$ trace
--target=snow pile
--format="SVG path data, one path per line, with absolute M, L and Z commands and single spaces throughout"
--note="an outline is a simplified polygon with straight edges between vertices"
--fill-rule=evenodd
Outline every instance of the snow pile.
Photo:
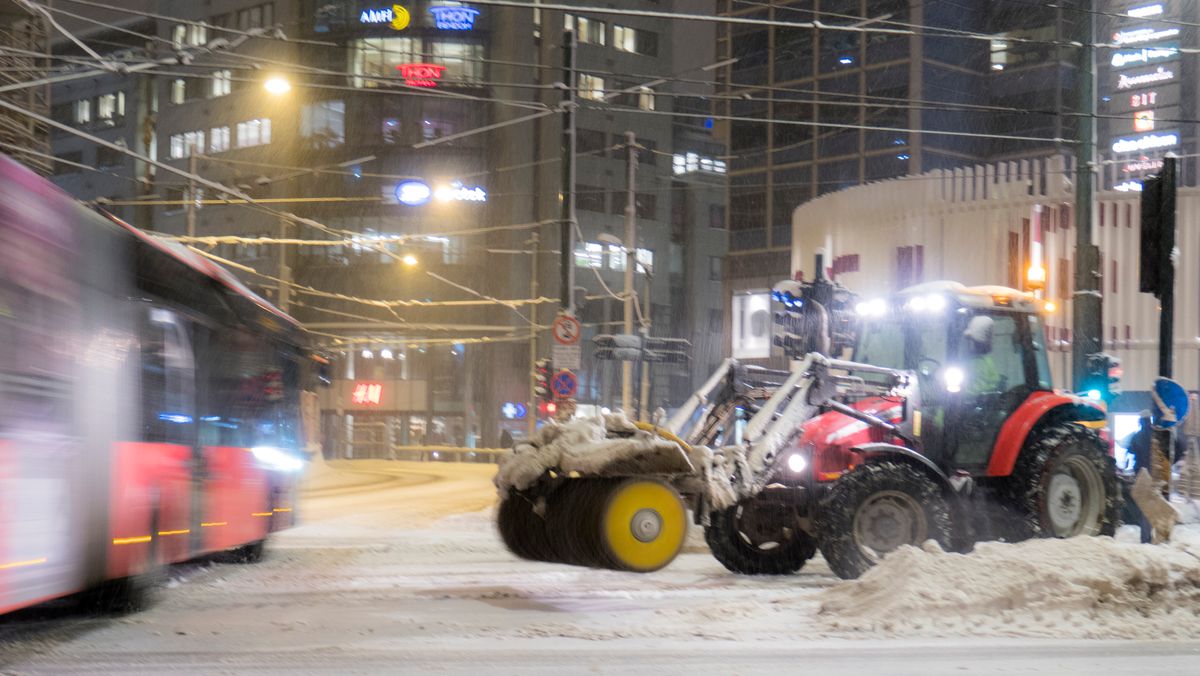
M 563 424 L 549 423 L 540 428 L 528 442 L 517 444 L 512 453 L 501 458 L 494 482 L 503 499 L 511 486 L 522 491 L 532 486 L 546 470 L 556 468 L 564 473 L 577 472 L 582 475 L 594 475 L 617 469 L 623 474 L 690 473 L 694 470 L 683 448 L 678 444 L 636 427 L 632 422 L 618 412 L 601 417 L 576 419 Z
M 968 555 L 942 552 L 932 541 L 922 549 L 906 547 L 896 551 L 858 580 L 843 583 L 822 592 L 818 619 L 832 632 L 869 632 L 874 635 L 982 635 L 1143 639 L 1200 638 L 1200 533 L 1179 531 L 1173 544 L 1156 546 L 1120 543 L 1107 537 L 1081 537 L 1065 540 L 1032 540 L 1017 544 L 981 543 Z

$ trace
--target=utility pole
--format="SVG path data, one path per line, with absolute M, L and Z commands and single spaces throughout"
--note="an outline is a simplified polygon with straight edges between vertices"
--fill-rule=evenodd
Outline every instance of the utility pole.
M 526 415 L 528 437 L 532 438 L 536 430 L 536 424 L 538 413 L 538 396 L 536 392 L 537 382 L 536 375 L 538 306 L 535 301 L 530 306 L 529 351 L 529 398 Z M 535 230 L 530 241 L 531 249 L 531 271 L 530 298 L 536 300 L 539 296 L 538 276 L 539 256 L 539 235 Z
M 643 309 L 643 316 L 640 329 L 642 350 L 642 358 L 639 363 L 640 376 L 639 393 L 639 419 L 644 422 L 651 421 L 652 413 L 649 409 L 651 399 L 652 385 L 651 374 L 652 364 L 646 361 L 645 357 L 647 344 L 649 343 L 653 309 L 652 296 L 652 286 L 654 273 L 652 269 L 642 269 L 645 277 L 645 300 L 642 305 Z
M 625 220 L 624 247 L 625 251 L 623 332 L 627 335 L 633 335 L 634 299 L 634 282 L 636 259 L 636 193 L 637 147 L 636 136 L 634 132 L 628 130 L 625 134 L 626 139 L 627 173 L 627 196 L 624 214 Z M 631 419 L 635 416 L 632 408 L 633 364 L 628 361 L 622 361 L 622 372 L 621 408 L 624 414 Z
M 280 280 L 278 284 L 278 308 L 285 313 L 290 313 L 290 295 L 291 269 L 287 260 L 287 245 L 281 244 L 278 248 L 278 275 Z M 288 238 L 290 223 L 286 217 L 280 217 L 279 222 L 280 239 Z
M 574 30 L 566 30 L 563 35 L 563 49 L 564 89 L 562 102 L 563 128 L 561 143 L 561 172 L 560 275 L 560 306 L 563 312 L 569 314 L 573 311 L 573 293 L 575 272 L 573 263 L 576 216 L 575 208 L 576 148 L 576 92 L 577 88 L 576 57 L 577 40 Z
M 195 177 L 197 170 L 197 154 L 199 151 L 193 143 L 189 148 L 188 169 L 189 174 L 188 185 L 186 211 L 186 234 L 189 238 L 196 236 L 196 216 L 197 202 Z
M 1076 239 L 1073 311 L 1072 362 L 1072 386 L 1077 390 L 1088 378 L 1088 355 L 1103 352 L 1102 296 L 1100 289 L 1099 252 L 1092 238 L 1096 102 L 1094 90 L 1095 36 L 1095 1 L 1088 0 L 1086 8 L 1080 15 L 1082 26 L 1078 88 L 1078 136 L 1075 184 L 1076 194 L 1075 219 Z

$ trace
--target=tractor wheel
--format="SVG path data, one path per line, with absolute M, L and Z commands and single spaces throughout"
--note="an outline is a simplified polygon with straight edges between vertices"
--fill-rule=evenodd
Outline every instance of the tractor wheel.
M 715 558 L 730 571 L 741 574 L 760 575 L 785 575 L 797 572 L 815 555 L 817 547 L 812 537 L 798 526 L 792 510 L 780 505 L 769 504 L 757 499 L 751 499 L 710 515 L 710 524 L 705 530 L 705 539 Z
M 579 512 L 584 519 L 577 527 L 575 542 L 585 558 L 596 557 L 592 565 L 636 572 L 652 572 L 669 564 L 682 549 L 688 529 L 687 511 L 682 499 L 672 487 L 658 480 L 633 478 L 622 480 L 602 480 L 595 483 L 596 488 L 586 496 L 587 506 Z
M 1007 480 L 1001 494 L 1011 515 L 1004 531 L 1009 542 L 1036 537 L 1070 537 L 1078 535 L 1112 535 L 1119 523 L 1121 497 L 1113 459 L 1108 456 L 1106 445 L 1096 431 L 1075 424 L 1063 423 L 1047 427 L 1032 435 L 1018 458 L 1012 474 Z
M 512 553 L 521 558 L 540 561 L 555 561 L 556 557 L 549 541 L 546 520 L 534 511 L 536 498 L 511 490 L 509 496 L 500 502 L 497 512 L 497 524 L 499 533 L 503 542 Z
M 814 528 L 821 551 L 832 571 L 842 579 L 856 579 L 890 552 L 904 545 L 919 546 L 931 538 L 947 549 L 952 544 L 952 528 L 950 508 L 939 486 L 926 474 L 906 463 L 885 461 L 860 466 L 835 481 L 814 517 Z

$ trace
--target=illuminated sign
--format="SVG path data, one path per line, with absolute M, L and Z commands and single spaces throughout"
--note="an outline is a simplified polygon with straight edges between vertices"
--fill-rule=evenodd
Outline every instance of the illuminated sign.
M 1143 28 L 1125 31 L 1119 31 L 1113 34 L 1113 39 L 1116 44 L 1134 44 L 1175 37 L 1180 34 L 1180 28 L 1174 28 L 1157 29 L 1150 28 Z
M 1136 173 L 1154 171 L 1161 169 L 1163 165 L 1163 161 L 1159 159 L 1152 160 L 1144 158 L 1139 160 L 1128 162 L 1121 166 L 1122 173 Z
M 482 188 L 477 186 L 467 187 L 460 182 L 454 182 L 447 186 L 440 186 L 434 190 L 434 197 L 438 200 L 444 202 L 450 201 L 483 202 L 487 202 L 487 192 Z
M 405 29 L 410 23 L 410 14 L 407 9 L 400 5 L 393 5 L 389 8 L 365 9 L 360 13 L 359 20 L 361 24 L 370 25 L 390 25 L 392 29 L 399 31 Z
M 1127 11 L 1126 15 L 1133 18 L 1143 18 L 1160 15 L 1164 12 L 1164 6 L 1158 3 L 1132 8 Z
M 436 87 L 446 67 L 441 65 L 420 63 L 402 64 L 396 66 L 404 80 L 406 85 L 420 87 Z
M 357 382 L 352 390 L 351 399 L 352 403 L 359 405 L 380 405 L 382 397 L 382 384 L 378 383 Z
M 410 206 L 422 206 L 434 199 L 440 202 L 469 202 L 482 203 L 487 201 L 487 191 L 480 186 L 465 186 L 460 182 L 456 181 L 434 187 L 422 181 L 416 180 L 409 180 L 399 183 L 396 187 L 394 193 L 398 202 Z
M 1141 181 L 1127 180 L 1123 182 L 1115 185 L 1112 188 L 1117 191 L 1126 192 L 1134 191 L 1135 192 L 1141 192 L 1143 188 Z
M 1134 120 L 1133 127 L 1135 132 L 1146 132 L 1154 130 L 1154 111 L 1147 110 L 1145 111 L 1140 111 L 1134 114 Z
M 506 402 L 501 408 L 501 412 L 504 417 L 509 420 L 517 420 L 524 419 L 528 412 L 525 404 L 518 402 Z
M 1175 71 L 1166 69 L 1162 66 L 1158 66 L 1155 70 L 1147 73 L 1133 74 L 1119 74 L 1116 86 L 1119 89 L 1132 89 L 1143 86 L 1160 83 L 1175 78 Z
M 1158 98 L 1158 91 L 1151 91 L 1147 92 L 1130 94 L 1130 106 L 1133 108 L 1140 108 L 1155 105 Z
M 1111 64 L 1114 68 L 1118 68 L 1161 61 L 1175 57 L 1179 54 L 1178 43 L 1168 43 L 1167 45 L 1156 47 L 1148 47 L 1132 50 L 1123 50 L 1115 51 L 1111 58 Z
M 1125 153 L 1152 150 L 1170 147 L 1178 145 L 1180 141 L 1178 132 L 1152 133 L 1134 137 L 1118 138 L 1113 141 L 1111 148 L 1114 153 Z
M 395 193 L 396 198 L 400 203 L 411 206 L 418 206 L 423 205 L 429 202 L 432 196 L 432 189 L 426 184 L 420 181 L 411 180 L 399 183 L 396 188 Z
M 436 28 L 442 30 L 452 30 L 459 31 L 472 30 L 480 11 L 473 8 L 458 6 L 438 6 L 429 8 L 429 12 L 434 16 Z

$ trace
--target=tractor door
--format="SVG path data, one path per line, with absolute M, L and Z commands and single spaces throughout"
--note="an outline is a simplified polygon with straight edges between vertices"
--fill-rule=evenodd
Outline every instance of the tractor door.
M 985 471 L 996 438 L 1003 424 L 1034 390 L 1042 388 L 1042 375 L 1038 367 L 1042 336 L 1034 331 L 1035 323 L 1029 321 L 1029 314 L 985 310 L 969 313 L 955 342 L 955 359 L 965 375 L 961 388 L 950 408 L 947 439 L 951 446 L 951 466 L 977 474 Z

